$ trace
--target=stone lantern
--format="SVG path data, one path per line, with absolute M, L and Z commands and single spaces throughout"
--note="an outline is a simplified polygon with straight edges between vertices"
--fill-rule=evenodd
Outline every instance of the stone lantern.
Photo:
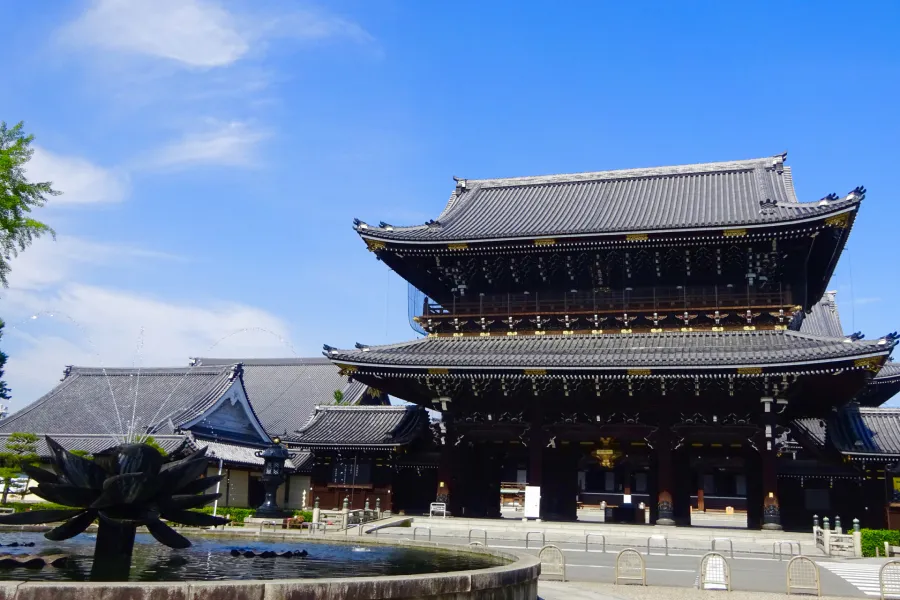
M 264 460 L 263 474 L 260 479 L 265 489 L 265 501 L 256 509 L 256 517 L 265 518 L 283 518 L 286 514 L 277 506 L 276 499 L 277 488 L 285 481 L 284 468 L 285 462 L 290 457 L 286 448 L 282 446 L 280 438 L 274 437 L 270 446 L 263 451 L 255 453 Z

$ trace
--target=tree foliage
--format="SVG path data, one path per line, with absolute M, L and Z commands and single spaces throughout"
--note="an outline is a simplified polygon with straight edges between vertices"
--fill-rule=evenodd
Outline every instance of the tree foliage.
M 4 352 L 0 351 L 0 400 L 8 400 L 11 398 L 10 391 L 3 378 L 5 370 L 5 366 L 8 358 Z M 2 338 L 3 332 L 3 328 L 5 327 L 5 323 L 0 318 L 0 338 Z
M 335 405 L 341 405 L 343 404 L 344 396 L 343 392 L 340 390 L 334 390 L 333 394 L 334 402 Z
M 8 286 L 7 277 L 10 271 L 9 261 L 29 245 L 34 239 L 46 234 L 55 235 L 54 231 L 46 224 L 30 217 L 33 208 L 44 206 L 49 197 L 60 193 L 52 188 L 51 182 L 31 182 L 26 178 L 25 166 L 33 155 L 34 149 L 30 146 L 35 136 L 25 134 L 23 121 L 10 128 L 5 122 L 0 121 L 0 281 L 4 286 Z
M 10 487 L 13 479 L 21 474 L 24 466 L 38 464 L 39 458 L 36 449 L 38 436 L 32 433 L 14 432 L 8 436 L 4 452 L 0 452 L 0 477 L 4 479 L 2 498 L 2 503 L 6 504 Z

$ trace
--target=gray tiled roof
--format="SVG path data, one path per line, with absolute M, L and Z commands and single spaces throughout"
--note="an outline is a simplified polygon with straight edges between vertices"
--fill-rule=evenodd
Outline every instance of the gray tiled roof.
M 585 336 L 538 336 L 441 338 L 429 337 L 404 343 L 353 350 L 335 350 L 326 354 L 330 360 L 340 363 L 394 367 L 446 368 L 509 368 L 610 369 L 660 367 L 715 367 L 815 362 L 849 358 L 876 353 L 887 353 L 894 343 L 867 340 L 855 342 L 815 336 L 787 330 L 775 331 L 727 332 L 682 332 Z
M 243 367 L 243 381 L 248 398 L 265 430 L 271 435 L 277 435 L 294 430 L 307 422 L 316 406 L 334 402 L 334 390 L 340 390 L 344 393 L 343 403 L 348 404 L 358 404 L 363 398 L 368 387 L 363 384 L 349 381 L 331 362 L 320 357 L 312 358 L 268 359 L 228 359 L 196 358 L 194 364 L 213 367 L 241 363 Z
M 873 380 L 874 383 L 886 383 L 890 380 L 900 379 L 900 362 L 888 362 L 880 369 Z
M 232 385 L 235 371 L 234 365 L 220 365 L 212 367 L 123 369 L 70 368 L 61 383 L 47 394 L 30 405 L 0 422 L 0 434 L 22 431 L 46 434 L 119 434 L 127 431 L 134 415 L 135 431 L 142 432 L 158 426 L 163 433 L 172 433 L 167 423 L 171 419 L 176 427 L 206 410 Z
M 793 421 L 791 429 L 799 429 L 800 433 L 805 434 L 807 438 L 817 446 L 821 446 L 825 444 L 826 436 L 826 421 L 816 418 L 804 418 Z
M 900 408 L 869 408 L 849 405 L 828 421 L 829 440 L 837 449 L 847 454 L 900 455 Z
M 844 335 L 836 300 L 836 292 L 832 291 L 827 291 L 819 302 L 814 304 L 809 314 L 805 316 L 800 328 L 800 332 L 814 335 L 839 338 Z
M 659 230 L 716 228 L 778 223 L 824 215 L 855 206 L 863 198 L 859 194 L 825 202 L 799 203 L 794 192 L 790 168 L 783 165 L 784 155 L 756 159 L 691 165 L 518 178 L 469 180 L 455 190 L 442 214 L 431 224 L 409 227 L 357 225 L 357 231 L 364 237 L 405 242 L 443 242 L 631 232 L 646 232 Z M 763 210 L 760 203 L 768 199 L 776 202 Z
M 100 452 L 116 446 L 122 443 L 122 439 L 104 434 L 51 434 L 50 437 L 60 444 L 67 450 L 72 451 L 79 450 L 94 453 Z M 186 435 L 159 435 L 153 437 L 154 441 L 168 453 L 174 452 L 189 443 Z M 36 453 L 43 458 L 49 458 L 51 455 L 44 435 L 38 435 L 38 440 L 36 444 Z M 0 448 L 4 448 L 7 442 L 9 433 L 0 434 Z
M 264 447 L 254 447 L 194 438 L 191 438 L 191 446 L 195 449 L 207 448 L 207 457 L 218 462 L 219 458 L 227 464 L 261 468 L 265 461 L 256 455 L 257 452 L 264 450 Z M 309 453 L 295 452 L 285 465 L 289 469 L 296 469 L 298 463 L 303 464 L 310 460 Z
M 428 422 L 427 414 L 423 408 L 412 406 L 326 406 L 317 408 L 309 422 L 293 434 L 289 434 L 287 439 L 290 444 L 301 446 L 358 447 L 391 446 L 407 444 L 423 432 Z

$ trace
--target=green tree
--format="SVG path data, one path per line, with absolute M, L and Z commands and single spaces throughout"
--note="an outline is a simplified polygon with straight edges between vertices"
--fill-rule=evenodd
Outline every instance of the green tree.
M 5 366 L 8 357 L 4 352 L 0 351 L 0 400 L 8 400 L 11 398 L 10 391 L 3 378 L 5 370 Z M 5 323 L 0 318 L 0 338 L 2 338 L 3 332 L 3 328 L 5 327 Z
M 151 436 L 147 436 L 143 441 L 143 443 L 152 447 L 155 449 L 164 457 L 168 456 L 168 453 L 164 450 L 162 446 L 157 443 L 155 439 Z
M 343 404 L 343 402 L 344 396 L 342 391 L 340 390 L 334 390 L 333 394 L 334 402 L 335 405 L 339 405 Z
M 26 465 L 36 465 L 39 460 L 36 450 L 38 436 L 32 433 L 14 432 L 9 435 L 4 452 L 0 453 L 0 477 L 4 479 L 2 498 L 2 504 L 7 504 L 9 489 L 13 479 L 22 473 L 22 468 Z
M 4 122 L 0 120 L 0 281 L 4 286 L 8 286 L 7 277 L 10 271 L 9 261 L 26 248 L 35 239 L 45 234 L 56 235 L 48 225 L 29 216 L 33 208 L 44 206 L 49 197 L 60 193 L 52 188 L 52 182 L 30 182 L 26 177 L 25 166 L 33 155 L 34 150 L 31 145 L 35 136 L 24 134 L 24 123 L 20 122 L 11 128 Z

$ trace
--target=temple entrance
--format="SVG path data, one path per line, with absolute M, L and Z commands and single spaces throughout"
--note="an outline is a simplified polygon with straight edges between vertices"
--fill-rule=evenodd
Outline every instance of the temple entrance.
M 748 528 L 748 487 L 747 464 L 739 450 L 730 452 L 720 446 L 706 449 L 704 453 L 692 452 L 689 461 L 691 487 L 689 499 L 689 524 L 694 526 Z

